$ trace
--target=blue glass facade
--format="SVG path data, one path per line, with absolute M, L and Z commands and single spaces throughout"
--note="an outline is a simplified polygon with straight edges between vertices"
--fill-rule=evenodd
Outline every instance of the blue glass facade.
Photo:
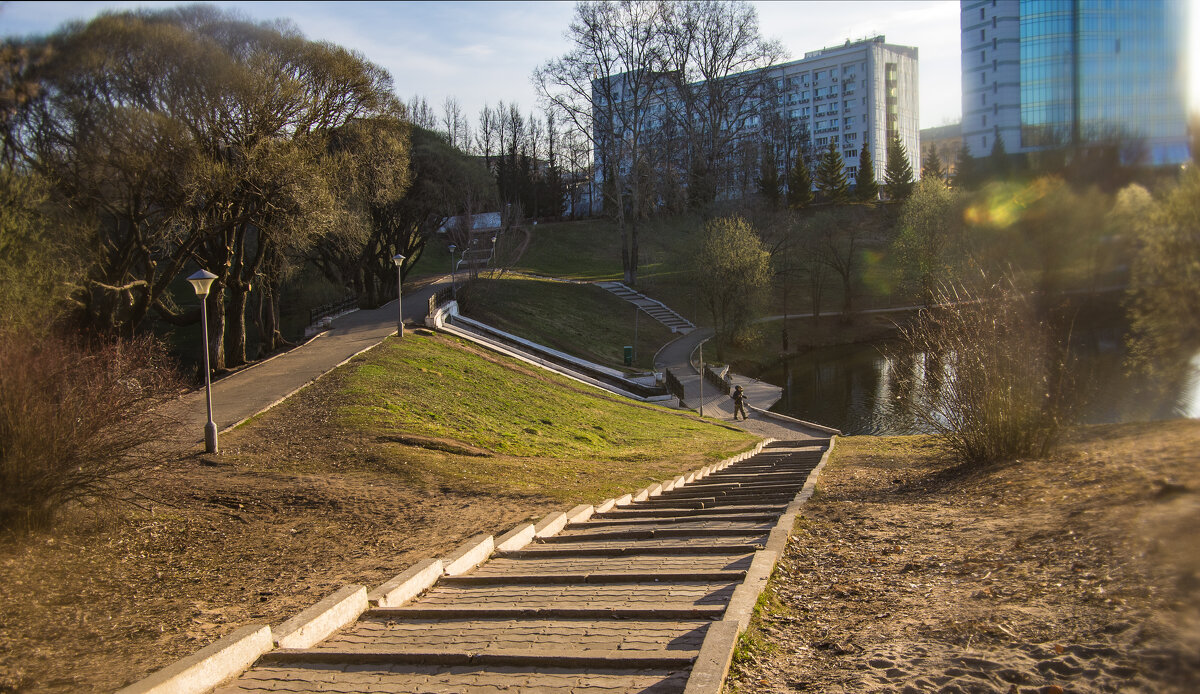
M 1186 119 L 1184 53 L 1185 7 L 1180 0 L 1020 0 L 1020 132 L 1022 149 L 1060 146 L 1098 140 L 1119 140 L 1126 145 L 1124 158 L 1154 165 L 1181 163 L 1189 159 Z

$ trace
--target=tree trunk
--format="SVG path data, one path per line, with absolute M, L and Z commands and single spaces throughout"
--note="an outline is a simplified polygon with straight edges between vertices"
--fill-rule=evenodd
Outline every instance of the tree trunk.
M 239 366 L 246 363 L 246 335 L 245 314 L 248 301 L 248 292 L 246 286 L 239 283 L 233 283 L 230 287 L 230 298 L 229 311 L 231 315 L 229 341 L 229 353 L 226 360 L 230 366 Z
M 213 282 L 213 288 L 207 299 L 209 307 L 210 327 L 209 344 L 211 368 L 213 372 L 226 370 L 224 337 L 225 333 L 225 322 L 224 285 Z

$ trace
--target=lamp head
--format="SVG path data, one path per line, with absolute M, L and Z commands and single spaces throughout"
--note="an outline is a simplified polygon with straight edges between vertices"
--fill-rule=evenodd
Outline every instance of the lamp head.
M 392 259 L 395 265 L 399 268 L 402 264 L 405 259 L 405 255 L 397 254 Z
M 207 270 L 201 269 L 187 278 L 192 285 L 198 297 L 205 298 L 209 293 L 212 282 L 217 279 L 217 275 L 209 272 Z
M 449 247 L 449 251 L 453 254 L 456 250 L 457 246 L 454 244 L 450 244 Z

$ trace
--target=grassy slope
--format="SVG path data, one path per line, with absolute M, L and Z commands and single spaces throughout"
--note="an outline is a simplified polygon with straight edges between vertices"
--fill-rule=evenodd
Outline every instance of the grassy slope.
M 326 451 L 332 469 L 394 473 L 407 483 L 436 484 L 473 492 L 532 494 L 565 501 L 596 500 L 693 469 L 748 447 L 754 438 L 723 425 L 659 407 L 634 404 L 591 387 L 526 366 L 444 336 L 416 333 L 402 341 L 390 340 L 323 379 L 331 393 L 328 429 L 322 432 L 284 433 L 353 442 L 353 450 Z M 245 437 L 273 438 L 272 430 L 296 416 L 287 401 L 251 424 Z M 289 461 L 256 455 L 250 463 L 260 467 L 297 466 L 306 471 L 320 471 L 311 457 Z
M 471 289 L 470 299 L 464 305 L 469 316 L 532 341 L 599 363 L 623 368 L 623 345 L 633 345 L 635 310 L 631 304 L 600 288 L 590 285 L 508 277 L 495 280 L 482 280 Z M 638 320 L 638 342 L 634 367 L 647 369 L 652 367 L 654 352 L 675 337 L 665 326 L 643 314 Z

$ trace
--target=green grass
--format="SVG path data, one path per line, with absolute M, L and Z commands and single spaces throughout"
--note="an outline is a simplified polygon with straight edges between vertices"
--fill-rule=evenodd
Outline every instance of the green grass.
M 343 429 L 368 433 L 359 443 L 373 450 L 357 457 L 427 482 L 435 481 L 465 488 L 576 499 L 623 493 L 651 481 L 662 480 L 747 449 L 755 439 L 744 432 L 661 407 L 635 404 L 558 376 L 502 359 L 442 336 L 413 333 L 400 341 L 392 339 L 342 368 L 334 420 Z M 418 448 L 389 442 L 417 437 L 436 443 Z M 456 448 L 478 450 L 484 454 L 471 456 L 454 453 Z
M 481 279 L 460 295 L 468 316 L 524 338 L 591 361 L 623 369 L 623 346 L 633 345 L 635 326 L 635 309 L 630 303 L 594 285 L 557 282 L 547 280 L 507 277 L 498 279 Z M 642 313 L 637 319 L 637 343 L 635 368 L 652 369 L 654 352 L 675 337 L 664 325 Z

